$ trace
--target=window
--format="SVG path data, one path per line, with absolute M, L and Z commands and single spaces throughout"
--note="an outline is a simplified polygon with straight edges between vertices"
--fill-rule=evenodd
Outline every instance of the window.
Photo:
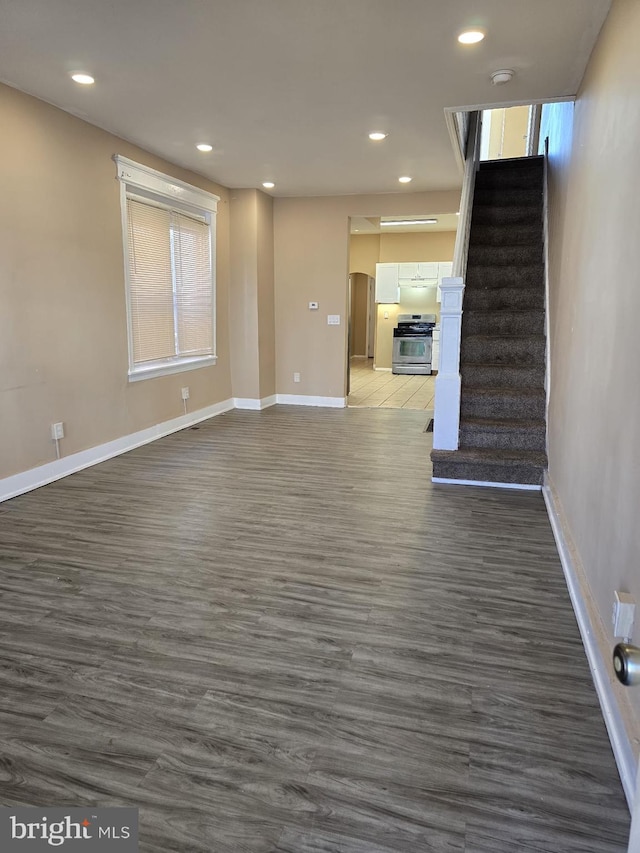
M 215 364 L 215 220 L 217 197 L 121 157 L 115 157 L 121 186 L 129 347 L 129 380 L 134 381 Z

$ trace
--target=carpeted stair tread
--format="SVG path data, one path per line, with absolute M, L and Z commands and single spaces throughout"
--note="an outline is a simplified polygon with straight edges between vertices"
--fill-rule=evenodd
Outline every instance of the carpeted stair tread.
M 493 311 L 534 308 L 544 308 L 544 291 L 542 287 L 517 287 L 507 286 L 490 288 L 477 287 L 473 288 L 467 287 L 464 297 L 464 308 L 465 312 L 472 310 L 489 310 Z
M 544 155 L 529 156 L 508 158 L 503 158 L 492 160 L 486 160 L 481 162 L 479 166 L 479 171 L 485 172 L 495 170 L 503 171 L 523 168 L 528 169 L 535 167 L 542 169 L 544 168 Z
M 481 196 L 474 205 L 471 229 L 481 226 L 497 225 L 504 226 L 518 226 L 534 224 L 538 225 L 542 220 L 542 205 L 538 202 L 526 205 L 522 204 L 518 205 L 500 206 L 493 204 L 483 204 Z
M 497 310 L 467 309 L 463 315 L 463 323 L 466 334 L 506 335 L 540 335 L 544 333 L 545 313 L 542 308 L 516 308 Z
M 463 385 L 463 392 L 468 396 L 489 398 L 490 397 L 503 397 L 546 398 L 546 396 L 544 388 L 521 388 L 499 387 L 472 387 L 465 388 Z
M 506 386 L 499 388 L 482 388 L 474 387 L 468 388 L 462 387 L 460 411 L 462 417 L 535 418 L 544 416 L 546 405 L 546 395 L 543 388 L 515 388 Z
M 468 264 L 484 266 L 488 265 L 516 267 L 542 265 L 542 248 L 539 243 L 531 245 L 506 245 L 496 246 L 471 243 L 469 247 L 468 258 Z
M 465 282 L 467 289 L 476 288 L 494 289 L 507 287 L 523 289 L 527 287 L 539 287 L 544 293 L 544 269 L 542 258 L 530 263 L 515 263 L 495 265 L 487 262 L 479 264 L 474 267 L 468 267 Z M 465 291 L 465 303 L 468 296 Z
M 535 364 L 509 364 L 490 362 L 484 362 L 461 362 L 460 369 L 463 388 L 485 387 L 502 388 L 506 387 L 523 388 L 543 388 L 545 379 L 545 367 Z
M 509 207 L 535 206 L 542 212 L 543 200 L 542 191 L 538 189 L 512 188 L 489 186 L 483 186 L 476 189 L 474 196 L 474 211 L 476 207 L 494 206 L 502 208 Z
M 523 335 L 505 336 L 467 335 L 463 334 L 461 344 L 461 362 L 465 364 L 485 362 L 501 363 L 505 365 L 518 364 L 538 364 L 544 359 L 546 343 L 543 335 Z
M 545 466 L 547 462 L 547 456 L 545 452 L 513 449 L 463 448 L 454 451 L 432 450 L 432 461 L 449 460 L 455 454 L 456 461 L 465 462 L 488 462 L 500 466 L 507 466 L 514 461 L 523 462 L 533 465 Z
M 513 449 L 544 452 L 546 447 L 546 425 L 544 419 L 524 419 L 506 418 L 500 419 L 463 416 L 460 421 L 459 444 L 461 448 Z
M 546 429 L 546 424 L 544 419 L 535 419 L 527 418 L 523 419 L 505 418 L 483 418 L 466 416 L 461 419 L 461 425 L 495 429 L 504 429 L 517 428 L 521 429 L 528 428 L 534 429 L 541 428 Z
M 436 479 L 501 483 L 517 485 L 541 485 L 547 462 L 546 454 L 535 451 L 515 451 L 474 449 L 470 450 L 459 449 L 455 451 L 432 450 L 433 474 Z
M 474 246 L 480 245 L 485 246 L 539 246 L 539 224 L 535 222 L 531 223 L 510 224 L 509 228 L 505 228 L 502 223 L 477 223 L 473 222 L 471 230 L 471 240 Z

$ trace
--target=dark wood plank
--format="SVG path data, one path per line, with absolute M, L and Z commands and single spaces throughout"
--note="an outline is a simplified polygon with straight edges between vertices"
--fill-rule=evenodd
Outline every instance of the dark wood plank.
M 129 805 L 140 807 L 141 851 L 200 853 L 616 853 L 626 850 L 628 814 L 540 494 L 430 485 L 430 438 L 421 412 L 374 409 L 323 410 L 277 407 L 261 412 L 232 412 L 1 505 L 0 520 L 0 803 L 30 805 L 68 804 Z

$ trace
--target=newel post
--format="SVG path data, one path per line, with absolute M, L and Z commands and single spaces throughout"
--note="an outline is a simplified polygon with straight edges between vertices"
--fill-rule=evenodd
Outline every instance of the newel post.
M 435 384 L 434 423 L 434 432 L 433 449 L 452 450 L 458 449 L 459 433 L 461 385 L 460 368 L 460 351 L 464 282 L 461 277 L 443 278 L 441 285 L 440 351 L 439 370 Z

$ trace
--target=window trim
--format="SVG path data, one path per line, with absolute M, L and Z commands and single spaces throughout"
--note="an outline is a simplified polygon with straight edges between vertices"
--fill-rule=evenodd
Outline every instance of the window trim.
M 218 196 L 174 178 L 117 154 L 112 157 L 117 167 L 117 178 L 120 183 L 120 197 L 126 300 L 128 357 L 128 381 L 133 382 L 182 372 L 217 364 L 216 303 L 216 220 Z M 136 366 L 134 361 L 130 288 L 127 223 L 127 194 L 138 195 L 144 200 L 182 211 L 187 214 L 205 218 L 209 226 L 210 238 L 212 292 L 212 354 L 210 355 L 164 359 Z

